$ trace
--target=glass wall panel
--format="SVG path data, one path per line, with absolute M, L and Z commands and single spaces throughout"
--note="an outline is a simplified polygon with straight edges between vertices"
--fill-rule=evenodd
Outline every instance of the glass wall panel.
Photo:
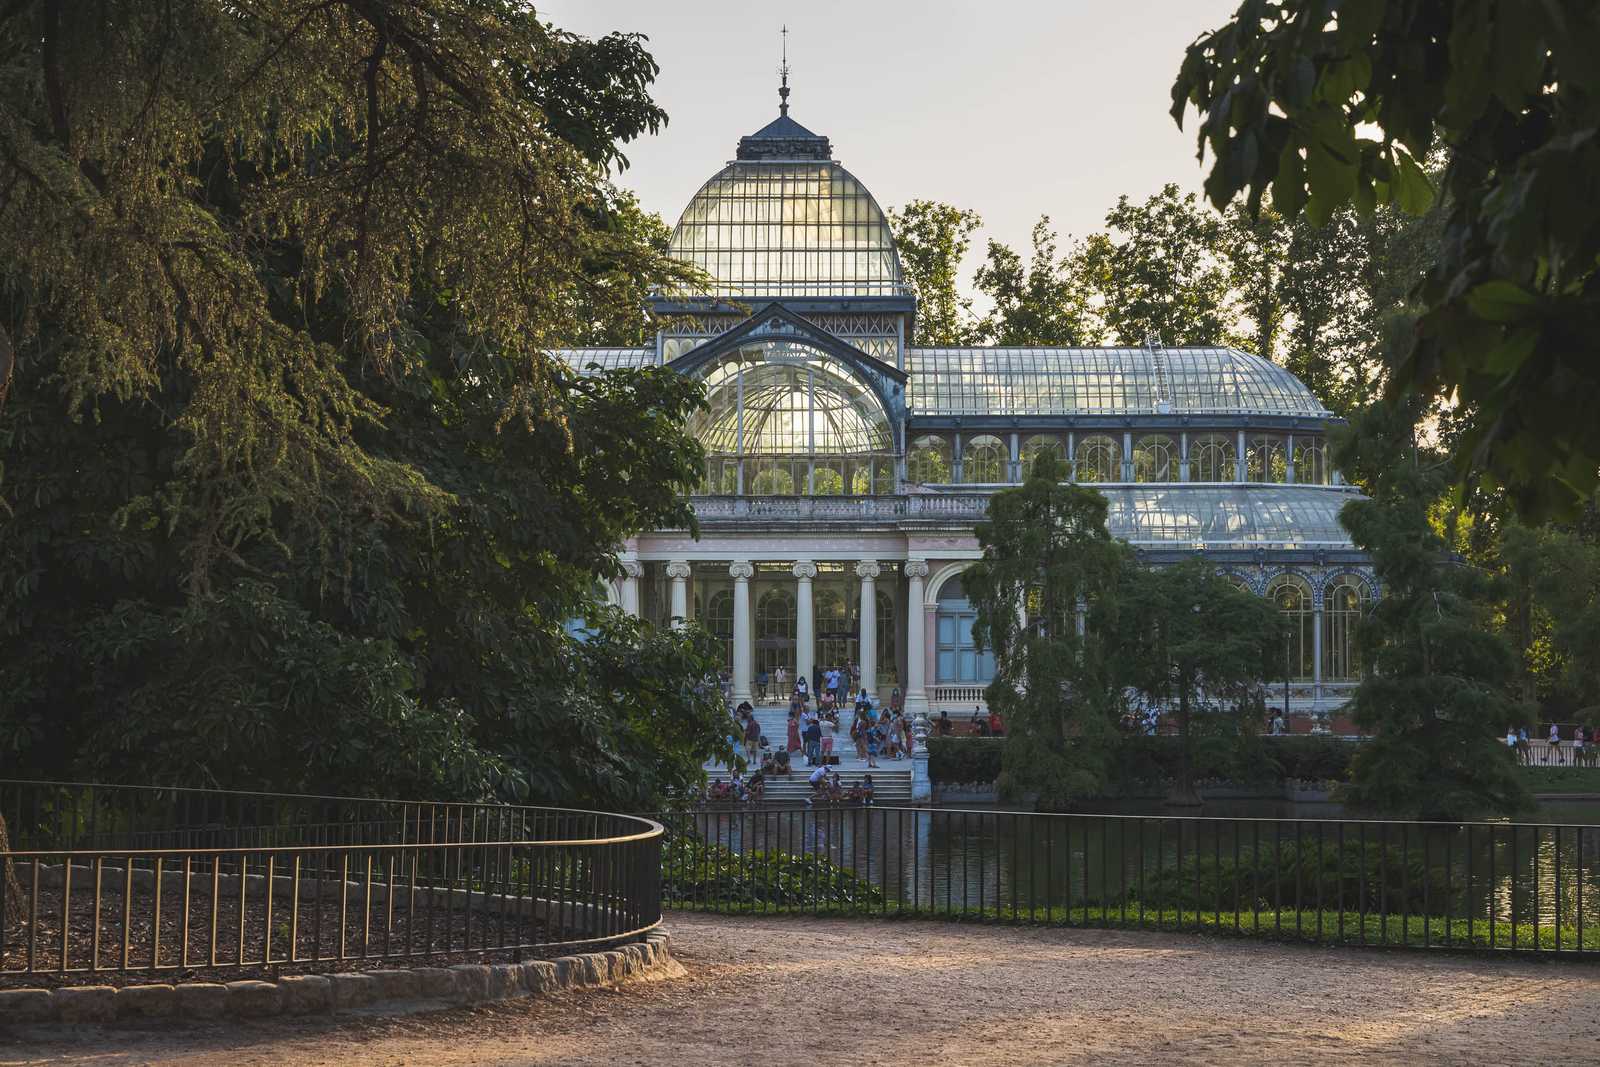
M 1190 438 L 1188 455 L 1191 482 L 1232 482 L 1237 479 L 1236 444 L 1234 436 L 1227 434 L 1198 434 Z
M 1246 480 L 1253 482 L 1268 482 L 1281 483 L 1286 481 L 1288 457 L 1284 438 L 1276 435 L 1254 434 L 1247 436 Z
M 1324 681 L 1343 682 L 1360 680 L 1362 671 L 1362 661 L 1358 638 L 1358 626 L 1369 603 L 1370 593 L 1367 584 L 1351 574 L 1337 578 L 1325 591 L 1323 612 L 1322 677 Z
M 720 641 L 722 648 L 722 662 L 724 667 L 731 668 L 733 660 L 733 594 L 731 590 L 723 589 L 713 594 L 708 602 L 703 619 L 705 626 Z
M 1328 484 L 1328 475 L 1327 448 L 1324 439 L 1295 436 L 1294 443 L 1295 482 L 1301 484 Z
M 1090 435 L 1078 440 L 1074 465 L 1075 479 L 1080 482 L 1121 482 L 1121 447 L 1114 438 L 1106 435 Z
M 1180 482 L 1180 450 L 1178 440 L 1168 435 L 1144 435 L 1135 440 L 1133 459 L 1135 480 L 1139 482 Z
M 962 478 L 965 483 L 998 483 L 1007 481 L 1008 451 L 1006 445 L 997 437 L 984 434 L 963 443 L 962 456 Z
M 941 484 L 950 483 L 953 469 L 952 448 L 950 441 L 936 435 L 923 435 L 914 440 L 907 456 L 907 479 L 914 484 Z
M 1285 624 L 1284 666 L 1289 678 L 1294 681 L 1308 681 L 1313 678 L 1314 620 L 1311 588 L 1304 579 L 1296 575 L 1279 575 L 1269 584 L 1267 594 L 1284 618 Z

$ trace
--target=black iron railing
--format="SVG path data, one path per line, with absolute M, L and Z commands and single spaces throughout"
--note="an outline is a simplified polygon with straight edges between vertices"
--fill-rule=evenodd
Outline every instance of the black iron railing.
M 1083 926 L 1222 932 L 1340 943 L 1596 954 L 1600 949 L 1594 906 L 1600 887 L 1600 826 L 1088 815 L 881 807 L 703 809 L 657 816 L 667 828 L 663 891 L 666 907 L 730 912 L 915 915 Z
M 13 850 L 0 855 L 7 875 L 0 890 L 0 983 L 101 973 L 274 972 L 353 966 L 349 961 L 406 959 L 416 963 L 559 954 L 634 937 L 659 924 L 662 827 L 647 818 L 567 809 L 34 782 L 0 781 L 0 813 L 6 817 Z

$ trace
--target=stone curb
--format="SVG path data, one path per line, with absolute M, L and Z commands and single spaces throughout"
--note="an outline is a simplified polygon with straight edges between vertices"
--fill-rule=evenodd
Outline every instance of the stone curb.
M 281 977 L 275 981 L 243 980 L 225 983 L 199 982 L 112 987 L 104 985 L 0 990 L 0 1024 L 97 1023 L 159 1018 L 197 1021 L 444 1006 L 550 994 L 572 989 L 608 986 L 632 978 L 683 973 L 672 957 L 670 934 L 658 928 L 636 941 L 612 950 L 520 963 L 474 964 Z

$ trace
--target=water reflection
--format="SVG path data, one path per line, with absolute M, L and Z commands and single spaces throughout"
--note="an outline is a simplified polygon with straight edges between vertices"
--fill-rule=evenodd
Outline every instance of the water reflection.
M 987 808 L 939 809 L 861 808 L 723 810 L 691 815 L 697 833 L 742 855 L 765 849 L 822 856 L 884 889 L 884 907 L 957 912 L 977 909 L 1042 914 L 1053 908 L 1111 908 L 1130 919 L 1160 904 L 1227 915 L 1292 909 L 1296 899 L 1307 909 L 1453 916 L 1461 919 L 1560 922 L 1594 933 L 1595 904 L 1600 898 L 1600 829 L 1594 804 L 1568 803 L 1543 807 L 1538 824 L 1423 825 L 1349 820 L 1336 804 L 1220 800 L 1206 805 L 1203 818 L 1176 814 L 1158 805 L 1124 804 L 1096 813 L 1045 815 Z M 1314 873 L 1313 884 L 1294 884 L 1304 871 Z M 1371 864 L 1351 856 L 1389 857 Z

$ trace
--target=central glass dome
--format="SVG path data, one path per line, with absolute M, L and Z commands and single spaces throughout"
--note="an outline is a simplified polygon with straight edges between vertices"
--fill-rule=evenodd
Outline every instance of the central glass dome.
M 730 163 L 706 183 L 686 207 L 672 235 L 670 254 L 706 272 L 713 280 L 712 295 L 735 297 L 881 296 L 907 293 L 891 232 L 881 208 L 863 185 L 835 161 L 822 159 L 741 159 Z

